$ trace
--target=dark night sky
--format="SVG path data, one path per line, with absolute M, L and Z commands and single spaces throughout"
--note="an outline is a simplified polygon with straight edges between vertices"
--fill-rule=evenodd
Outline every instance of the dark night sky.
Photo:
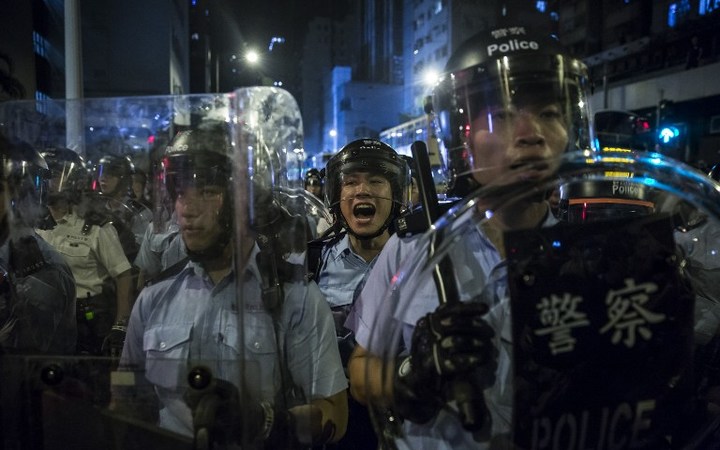
M 340 5 L 346 2 L 342 0 L 226 0 L 219 2 L 221 14 L 225 15 L 227 28 L 230 33 L 239 33 L 249 44 L 258 45 L 267 45 L 271 36 L 282 35 L 293 45 L 301 46 L 304 33 L 308 22 L 312 17 L 319 16 L 342 15 L 345 11 Z
M 346 5 L 352 0 L 219 0 L 214 9 L 215 18 L 220 34 L 219 51 L 225 55 L 237 54 L 241 56 L 244 47 L 250 47 L 266 53 L 272 36 L 281 36 L 285 38 L 285 43 L 276 45 L 270 58 L 264 62 L 263 70 L 275 78 L 282 79 L 289 84 L 284 86 L 293 92 L 297 80 L 292 77 L 299 73 L 297 66 L 300 62 L 300 57 L 307 25 L 311 19 L 318 16 L 341 17 L 348 11 Z M 236 77 L 235 84 L 243 84 L 248 81 Z

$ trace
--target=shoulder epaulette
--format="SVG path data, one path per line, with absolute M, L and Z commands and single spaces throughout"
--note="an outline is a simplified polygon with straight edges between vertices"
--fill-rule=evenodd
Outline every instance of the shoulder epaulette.
M 33 236 L 29 235 L 18 238 L 14 238 L 10 240 L 10 267 L 12 271 L 17 277 L 22 278 L 26 277 L 40 270 L 44 267 L 48 265 L 36 239 Z
M 82 229 L 82 234 L 85 235 L 89 234 L 90 231 L 93 226 L 99 226 L 101 227 L 112 221 L 109 215 L 100 213 L 95 211 L 88 211 L 84 216 L 84 223 Z
M 178 274 L 182 271 L 189 261 L 189 257 L 185 257 L 176 263 L 163 270 L 159 273 L 145 282 L 144 286 L 147 287 L 154 284 L 172 277 Z

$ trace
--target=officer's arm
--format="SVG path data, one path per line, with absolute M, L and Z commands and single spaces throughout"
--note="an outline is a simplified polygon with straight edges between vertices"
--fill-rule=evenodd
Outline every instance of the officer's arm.
M 304 444 L 321 445 L 327 443 L 337 442 L 345 433 L 348 419 L 348 411 L 346 391 L 342 391 L 327 398 L 313 400 L 311 404 L 294 407 L 289 410 L 294 419 L 295 425 L 295 434 L 300 442 Z
M 130 315 L 132 302 L 133 284 L 133 279 L 131 270 L 127 270 L 115 277 L 116 293 L 117 308 L 116 321 L 127 320 Z
M 371 401 L 387 406 L 391 405 L 392 393 L 392 376 L 394 372 L 394 368 L 383 368 L 385 363 L 381 358 L 371 354 L 364 348 L 360 345 L 356 345 L 348 363 L 348 367 L 350 382 L 350 391 L 352 396 L 362 404 L 366 404 Z M 383 373 L 387 374 L 383 383 Z

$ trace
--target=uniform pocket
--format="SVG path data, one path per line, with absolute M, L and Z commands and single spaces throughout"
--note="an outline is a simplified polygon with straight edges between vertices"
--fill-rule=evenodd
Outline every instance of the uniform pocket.
M 144 333 L 143 348 L 146 354 L 146 377 L 148 381 L 156 385 L 167 388 L 172 388 L 179 385 L 184 385 L 185 381 L 180 379 L 185 375 L 189 350 L 192 324 L 179 325 L 151 328 Z
M 243 328 L 245 351 L 245 372 L 246 380 L 253 389 L 261 391 L 261 398 L 272 399 L 279 381 L 277 344 L 272 321 L 268 315 L 260 313 L 248 313 L 244 315 L 245 324 Z
M 64 255 L 71 258 L 87 258 L 91 251 L 90 246 L 83 243 L 75 242 L 64 242 L 57 246 L 57 250 Z

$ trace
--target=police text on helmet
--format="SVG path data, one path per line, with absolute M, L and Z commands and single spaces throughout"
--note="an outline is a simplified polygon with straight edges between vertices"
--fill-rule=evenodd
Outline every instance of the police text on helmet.
M 488 56 L 492 56 L 496 52 L 505 53 L 512 52 L 520 50 L 539 50 L 539 44 L 535 41 L 520 40 L 512 39 L 506 42 L 498 44 L 492 44 L 487 47 Z

